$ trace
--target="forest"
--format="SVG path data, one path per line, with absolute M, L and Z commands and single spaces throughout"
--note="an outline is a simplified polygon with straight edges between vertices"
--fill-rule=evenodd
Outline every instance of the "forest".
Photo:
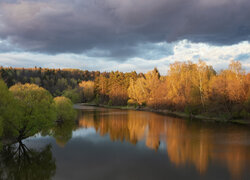
M 27 69 L 23 68 L 0 68 L 0 76 L 9 88 L 16 84 L 35 84 L 47 90 L 53 97 L 62 96 L 69 98 L 73 103 L 86 102 L 98 105 L 119 106 L 126 106 L 138 108 L 145 107 L 158 110 L 160 109 L 185 113 L 189 115 L 202 115 L 208 117 L 217 117 L 224 120 L 237 119 L 250 119 L 250 73 L 246 73 L 239 61 L 232 61 L 227 69 L 216 72 L 213 67 L 200 60 L 197 64 L 190 61 L 182 62 L 176 62 L 170 65 L 169 69 L 165 75 L 160 74 L 157 68 L 144 74 L 133 72 L 126 73 L 117 71 L 115 72 L 84 71 L 76 69 L 62 69 L 32 68 Z

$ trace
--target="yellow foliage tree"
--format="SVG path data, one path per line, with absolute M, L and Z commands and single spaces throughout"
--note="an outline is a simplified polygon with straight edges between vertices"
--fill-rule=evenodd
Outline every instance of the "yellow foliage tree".
M 94 87 L 95 85 L 93 81 L 81 81 L 83 82 L 79 83 L 79 87 L 83 89 L 83 93 L 85 98 L 87 101 L 91 101 L 94 97 Z
M 128 94 L 129 98 L 130 98 L 136 102 L 140 105 L 144 104 L 145 103 L 146 103 L 148 96 L 149 95 L 146 89 L 146 87 L 145 78 L 141 77 L 136 80 L 131 79 L 130 81 L 130 85 L 128 89 Z

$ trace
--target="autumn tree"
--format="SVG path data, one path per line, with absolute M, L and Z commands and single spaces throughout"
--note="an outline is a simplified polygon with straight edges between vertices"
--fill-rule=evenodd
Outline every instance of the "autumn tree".
M 192 74 L 191 74 L 194 68 L 194 64 L 190 62 L 176 62 L 172 64 L 171 65 L 166 78 L 168 89 L 167 95 L 173 109 L 176 110 L 184 110 L 185 106 L 189 103 L 190 103 L 190 96 L 192 88 L 192 84 L 191 77 L 192 79 Z
M 226 112 L 229 116 L 228 118 L 232 118 L 234 116 L 240 116 L 240 112 L 242 111 L 244 107 L 243 108 L 244 103 L 247 99 L 249 88 L 249 84 L 247 80 L 247 78 L 244 71 L 241 66 L 240 62 L 236 61 L 232 61 L 227 70 L 225 70 L 221 71 L 218 75 L 213 78 L 210 83 L 211 88 L 211 92 L 210 97 L 212 106 L 215 106 L 216 103 L 218 111 Z
M 205 106 L 208 100 L 209 96 L 209 83 L 211 79 L 215 76 L 215 72 L 211 66 L 205 65 L 207 64 L 203 61 L 199 60 L 199 62 L 193 66 L 193 69 L 189 69 L 192 71 L 189 73 L 191 76 L 192 88 L 190 96 L 191 96 L 191 103 L 193 102 L 197 104 L 198 106 L 202 104 L 203 110 L 205 110 Z
M 158 89 L 160 82 L 160 75 L 157 69 L 155 68 L 154 70 L 147 73 L 143 76 L 138 78 L 137 80 L 131 79 L 130 81 L 130 85 L 128 89 L 128 94 L 131 99 L 132 100 L 136 102 L 140 105 L 148 103 L 154 100 L 155 97 L 159 88 Z
M 97 104 L 107 102 L 108 100 L 108 78 L 106 73 L 103 73 L 95 79 L 95 84 L 94 82 L 95 86 L 96 96 L 96 100 Z
M 237 103 L 241 103 L 244 102 L 247 94 L 248 88 L 246 84 L 245 77 L 245 72 L 242 68 L 242 66 L 240 62 L 238 61 L 231 61 L 230 66 L 229 64 L 229 69 L 225 71 L 226 75 L 227 85 L 227 90 L 230 101 Z
M 140 105 L 142 105 L 146 103 L 148 96 L 149 95 L 146 89 L 146 85 L 145 78 L 143 77 L 141 77 L 136 80 L 132 79 L 130 81 L 130 85 L 128 89 L 128 94 L 129 98 Z
M 245 80 L 246 84 L 247 93 L 246 95 L 246 99 L 244 103 L 245 111 L 246 111 L 245 116 L 249 118 L 250 116 L 250 74 L 249 72 L 246 76 Z
M 166 109 L 170 108 L 170 103 L 168 95 L 167 97 L 168 91 L 168 85 L 166 79 L 166 77 L 162 76 L 161 77 L 161 78 L 157 80 L 156 87 L 152 89 L 150 97 L 148 101 L 147 100 L 147 105 L 152 108 L 157 109 Z
M 81 81 L 83 82 L 79 83 L 79 87 L 82 88 L 83 92 L 83 95 L 86 100 L 89 101 L 93 100 L 94 96 L 95 96 L 94 91 L 94 85 L 95 85 L 93 81 Z
M 54 97 L 62 95 L 71 99 L 73 103 L 82 102 L 83 100 L 90 101 L 95 97 L 96 104 L 122 105 L 133 104 L 146 105 L 152 108 L 158 109 L 162 108 L 174 111 L 184 111 L 190 115 L 199 114 L 215 116 L 222 115 L 228 118 L 245 117 L 249 117 L 250 107 L 250 94 L 249 90 L 250 84 L 250 75 L 245 73 L 239 61 L 232 61 L 228 69 L 216 73 L 212 67 L 208 65 L 203 61 L 199 60 L 197 64 L 190 61 L 182 62 L 176 62 L 170 65 L 166 76 L 161 76 L 156 68 L 146 74 L 133 72 L 128 73 L 118 72 L 93 72 L 70 69 L 66 69 L 30 68 L 6 68 L 0 67 L 0 75 L 4 80 L 8 87 L 19 82 L 24 83 L 28 82 L 40 85 L 52 93 Z M 83 98 L 83 93 L 86 96 Z
M 152 107 L 159 108 L 159 106 L 162 102 L 163 98 L 164 100 L 164 94 L 167 92 L 164 92 L 165 88 L 162 88 L 162 84 L 164 83 L 164 78 L 162 77 L 161 76 L 157 68 L 154 68 L 154 70 L 149 72 L 145 74 L 145 79 L 147 94 L 147 105 L 151 106 Z
M 112 72 L 110 73 L 108 90 L 109 100 L 110 98 L 109 104 L 112 105 L 125 105 L 127 104 L 128 96 L 127 92 L 128 86 L 126 83 L 126 78 L 124 73 L 116 71 L 117 72 Z

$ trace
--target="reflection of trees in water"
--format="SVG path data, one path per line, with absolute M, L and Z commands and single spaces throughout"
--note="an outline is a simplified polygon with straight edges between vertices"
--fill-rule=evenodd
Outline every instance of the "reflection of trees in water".
M 129 135 L 131 142 L 135 142 L 142 140 L 144 138 L 146 129 L 147 129 L 147 120 L 144 118 L 139 116 L 143 115 L 139 113 L 132 115 L 134 114 L 128 113 L 128 123 Z
M 75 121 L 71 120 L 67 121 L 58 123 L 57 124 L 54 128 L 53 126 L 52 132 L 52 136 L 55 138 L 56 142 L 59 146 L 64 147 L 67 142 L 72 138 L 72 131 L 76 128 L 76 124 Z
M 0 179 L 10 179 L 31 180 L 35 180 L 33 179 L 40 180 L 38 179 L 45 180 L 50 179 L 55 175 L 56 169 L 55 159 L 53 158 L 51 150 L 51 145 L 49 145 L 45 147 L 41 150 L 30 149 L 25 146 L 25 145 L 21 143 L 17 146 L 12 145 L 6 146 L 5 145 L 0 153 Z
M 160 144 L 160 134 L 164 133 L 164 121 L 161 116 L 151 113 L 141 112 L 127 111 L 127 113 L 120 113 L 119 111 L 109 110 L 102 110 L 98 111 L 86 112 L 81 116 L 79 121 L 79 125 L 83 127 L 93 127 L 103 136 L 107 134 L 109 135 L 111 140 L 114 141 L 120 140 L 121 141 L 127 141 L 135 145 L 137 142 L 146 138 L 146 144 L 149 148 L 157 150 Z
M 70 118 L 72 119 L 67 119 L 62 121 L 58 121 L 52 126 L 45 128 L 40 132 L 42 136 L 51 136 L 55 138 L 56 142 L 59 146 L 64 147 L 68 141 L 72 138 L 72 131 L 76 129 L 77 125 L 75 118 Z
M 208 164 L 209 156 L 210 156 L 209 152 L 211 152 L 213 144 L 210 139 L 209 132 L 204 129 L 201 130 L 200 128 L 193 126 L 188 126 L 184 123 L 180 121 L 176 121 L 172 120 L 169 124 L 168 122 L 168 127 L 166 133 L 167 152 L 169 156 L 171 162 L 172 162 L 178 166 L 188 163 L 194 164 L 198 170 L 202 173 L 206 171 Z
M 222 127 L 202 127 L 195 125 L 191 125 L 187 126 L 184 122 L 171 120 L 171 123 L 169 123 L 166 134 L 167 152 L 171 161 L 178 166 L 188 163 L 194 164 L 197 169 L 202 173 L 206 172 L 207 169 L 210 162 L 214 162 L 227 166 L 231 174 L 235 178 L 239 178 L 242 173 L 250 164 L 250 153 L 249 155 L 250 147 L 245 145 L 243 141 L 246 140 L 249 135 L 248 129 L 236 127 L 235 128 L 231 127 L 229 128 L 225 125 Z M 234 141 L 235 137 L 238 140 Z
M 0 148 L 0 179 L 16 179 L 31 180 L 35 179 L 37 180 L 41 179 L 42 180 L 51 179 L 55 175 L 56 169 L 55 159 L 53 158 L 51 150 L 51 144 L 39 150 L 31 149 L 27 148 L 25 144 L 22 143 L 21 139 L 16 147 L 16 145 L 6 145 Z M 76 124 L 74 118 L 69 120 L 60 122 L 53 126 L 44 127 L 41 132 L 42 136 L 51 135 L 55 138 L 58 145 L 63 146 L 71 139 L 72 135 L 72 131 L 76 128 Z
M 150 118 L 148 122 L 148 132 L 146 138 L 146 144 L 149 148 L 157 150 L 159 148 L 160 142 L 160 137 L 165 131 L 165 123 L 164 119 L 157 115 L 152 114 L 152 116 L 150 116 Z
M 234 179 L 240 179 L 240 177 L 242 173 L 244 170 L 248 172 L 249 172 L 250 162 L 250 148 L 248 144 L 248 147 L 241 145 L 237 144 L 231 144 L 226 146 L 220 145 L 218 145 L 217 150 L 218 151 L 220 151 L 216 153 L 214 152 L 212 153 L 213 159 L 213 160 L 217 160 L 221 163 L 225 163 L 228 168 Z M 235 132 L 235 135 L 237 135 L 237 132 Z M 218 150 L 220 149 L 221 151 Z
M 240 177 L 245 168 L 249 166 L 250 162 L 250 148 L 239 141 L 246 140 L 249 135 L 248 129 L 241 128 L 237 126 L 227 126 L 219 127 L 218 123 L 214 126 L 210 124 L 187 123 L 187 121 L 174 118 L 161 116 L 153 113 L 143 112 L 127 111 L 127 112 L 116 110 L 98 110 L 94 112 L 85 111 L 78 121 L 80 126 L 89 128 L 90 127 L 94 128 L 102 135 L 109 134 L 111 140 L 127 141 L 134 144 L 145 138 L 145 143 L 148 148 L 158 150 L 160 143 L 165 143 L 168 156 L 171 162 L 178 166 L 182 166 L 187 164 L 193 164 L 200 173 L 205 173 L 210 162 L 219 163 L 228 167 L 233 177 Z M 234 142 L 230 141 L 235 138 L 239 138 Z M 230 143 L 223 143 L 228 141 Z

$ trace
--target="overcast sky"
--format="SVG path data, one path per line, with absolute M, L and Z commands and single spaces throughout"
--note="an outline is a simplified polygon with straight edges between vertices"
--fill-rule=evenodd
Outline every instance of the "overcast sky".
M 92 70 L 109 71 L 113 70 L 146 72 L 157 66 L 162 74 L 167 72 L 168 65 L 176 61 L 183 61 L 190 60 L 196 62 L 201 59 L 214 66 L 216 70 L 226 68 L 232 59 L 241 61 L 246 70 L 250 72 L 250 0 L 245 0 L 0 0 L 0 66 L 31 67 L 35 66 L 57 68 L 75 68 Z

